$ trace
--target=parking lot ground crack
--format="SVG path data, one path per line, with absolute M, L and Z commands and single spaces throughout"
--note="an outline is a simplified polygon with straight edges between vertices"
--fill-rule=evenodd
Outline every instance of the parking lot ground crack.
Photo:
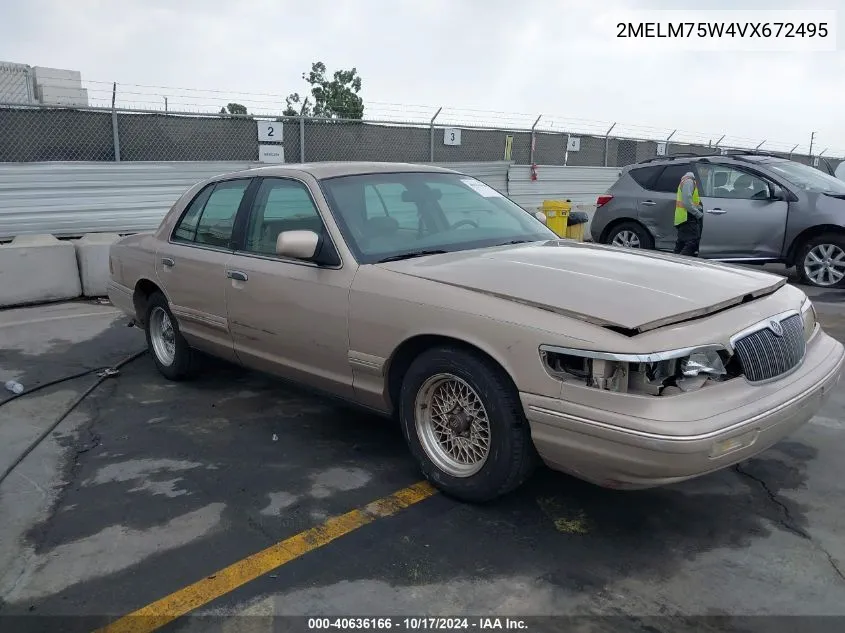
M 784 518 L 777 520 L 778 524 L 788 531 L 807 541 L 820 552 L 825 555 L 832 569 L 841 580 L 845 583 L 845 574 L 834 557 L 805 530 L 795 525 L 795 522 L 789 509 L 783 501 L 771 489 L 764 480 L 744 470 L 740 464 L 735 464 L 734 469 L 738 474 L 757 483 L 764 491 L 771 502 L 779 508 L 783 514 Z

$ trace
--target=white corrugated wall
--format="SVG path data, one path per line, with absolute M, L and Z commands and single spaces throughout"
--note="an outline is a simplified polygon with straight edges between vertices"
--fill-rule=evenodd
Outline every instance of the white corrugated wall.
M 108 232 L 129 233 L 154 229 L 181 194 L 196 182 L 221 173 L 254 167 L 258 163 L 192 163 L 188 162 L 156 163 L 56 163 L 0 164 L 0 240 L 24 234 L 48 233 L 60 237 L 76 236 L 91 232 Z
M 55 163 L 0 164 L 0 240 L 24 234 L 50 233 L 59 237 L 72 237 L 91 232 L 109 232 L 128 233 L 154 229 L 178 197 L 194 183 L 218 174 L 261 166 L 253 162 L 135 162 L 113 163 Z M 576 208 L 591 210 L 597 195 L 606 191 L 617 178 L 619 168 L 537 166 L 538 180 L 530 181 L 530 167 L 512 165 L 506 162 L 437 163 L 473 176 L 508 196 L 528 210 L 537 209 L 544 199 L 571 199 Z
M 134 162 L 112 163 L 69 163 L 55 162 L 0 164 L 0 239 L 8 239 L 17 235 L 46 233 L 61 237 L 75 237 L 85 233 L 104 232 L 128 233 L 153 230 L 180 195 L 195 183 L 218 174 L 261 166 L 259 162 Z M 459 163 L 441 164 L 474 176 L 503 193 L 507 190 L 508 163 Z
M 598 195 L 606 192 L 618 179 L 620 169 L 615 167 L 589 167 L 537 166 L 537 180 L 531 181 L 530 166 L 514 165 L 509 169 L 509 196 L 520 205 L 532 209 L 538 208 L 544 199 L 570 199 L 575 206 L 594 206 Z

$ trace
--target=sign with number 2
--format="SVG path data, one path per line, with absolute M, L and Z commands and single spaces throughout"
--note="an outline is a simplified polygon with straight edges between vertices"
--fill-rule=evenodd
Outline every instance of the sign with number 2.
M 260 120 L 256 122 L 258 127 L 258 138 L 259 142 L 279 143 L 283 142 L 283 122 Z

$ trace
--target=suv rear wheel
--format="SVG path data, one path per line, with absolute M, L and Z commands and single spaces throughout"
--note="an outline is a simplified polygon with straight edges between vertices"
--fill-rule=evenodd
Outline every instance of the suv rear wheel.
M 654 240 L 648 230 L 638 223 L 634 222 L 624 222 L 615 226 L 608 232 L 605 243 L 610 245 L 629 248 L 654 249 Z
M 828 288 L 840 288 L 845 286 L 845 237 L 834 233 L 827 233 L 808 239 L 799 249 L 796 264 L 797 273 L 801 282 L 812 286 Z

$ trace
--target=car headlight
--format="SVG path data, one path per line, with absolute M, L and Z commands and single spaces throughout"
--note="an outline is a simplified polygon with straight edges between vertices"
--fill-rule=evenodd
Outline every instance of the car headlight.
M 814 307 L 810 299 L 806 298 L 801 307 L 801 314 L 804 328 L 805 340 L 809 341 L 815 333 L 817 326 L 817 315 Z
M 540 347 L 540 353 L 547 372 L 554 377 L 563 380 L 575 380 L 593 388 L 615 392 L 647 394 L 658 396 L 675 394 L 699 389 L 709 382 L 727 380 L 740 374 L 733 365 L 731 353 L 722 345 L 707 345 L 648 354 L 618 354 L 575 349 L 546 345 Z

